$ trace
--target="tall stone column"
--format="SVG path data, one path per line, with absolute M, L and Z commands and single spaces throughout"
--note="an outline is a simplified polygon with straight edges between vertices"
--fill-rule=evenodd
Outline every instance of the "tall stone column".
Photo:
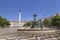
M 19 25 L 21 28 L 22 24 L 22 17 L 21 10 L 19 10 Z

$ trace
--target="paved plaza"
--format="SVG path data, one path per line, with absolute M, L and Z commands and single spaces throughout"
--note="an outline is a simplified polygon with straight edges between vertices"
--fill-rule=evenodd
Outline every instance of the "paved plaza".
M 45 31 L 46 32 L 42 31 L 33 31 L 35 32 L 31 31 L 22 31 L 18 32 L 17 29 L 19 28 L 3 28 L 5 29 L 0 29 L 0 40 L 60 40 L 60 31 L 56 30 L 56 32 L 53 30 L 49 31 L 51 32 Z

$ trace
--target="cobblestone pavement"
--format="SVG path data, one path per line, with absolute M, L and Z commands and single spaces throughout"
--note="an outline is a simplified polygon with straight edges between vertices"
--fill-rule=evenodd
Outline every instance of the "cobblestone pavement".
M 20 31 L 22 32 L 17 32 L 17 27 L 16 29 L 14 28 L 10 29 L 12 28 L 8 28 L 6 29 L 0 29 L 0 40 L 60 40 L 60 31 L 53 32 L 49 33 L 50 32 L 46 33 L 40 33 L 36 34 L 35 32 L 35 35 L 33 31 L 33 33 L 29 32 L 24 32 Z

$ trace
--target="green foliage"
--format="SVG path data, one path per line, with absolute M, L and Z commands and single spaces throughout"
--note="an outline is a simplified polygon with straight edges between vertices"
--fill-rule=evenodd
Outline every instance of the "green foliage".
M 27 22 L 23 25 L 26 26 L 31 26 L 31 22 Z
M 51 20 L 46 18 L 46 20 L 45 18 L 43 22 L 44 26 L 51 26 Z
M 52 18 L 52 26 L 58 26 L 59 28 L 60 24 L 60 16 L 58 14 Z
M 11 24 L 10 23 L 6 18 L 2 18 L 0 15 L 0 27 L 2 28 L 7 27 Z
M 54 27 L 55 25 L 56 28 L 60 28 L 60 15 L 58 14 L 56 14 L 56 15 L 49 19 L 44 19 L 43 24 L 44 22 L 44 26 L 53 26 Z

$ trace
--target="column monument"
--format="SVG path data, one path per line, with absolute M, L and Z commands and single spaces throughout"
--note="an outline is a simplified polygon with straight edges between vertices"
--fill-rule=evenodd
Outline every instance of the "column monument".
M 21 10 L 19 10 L 19 27 L 23 26 L 22 25 L 22 17 Z

